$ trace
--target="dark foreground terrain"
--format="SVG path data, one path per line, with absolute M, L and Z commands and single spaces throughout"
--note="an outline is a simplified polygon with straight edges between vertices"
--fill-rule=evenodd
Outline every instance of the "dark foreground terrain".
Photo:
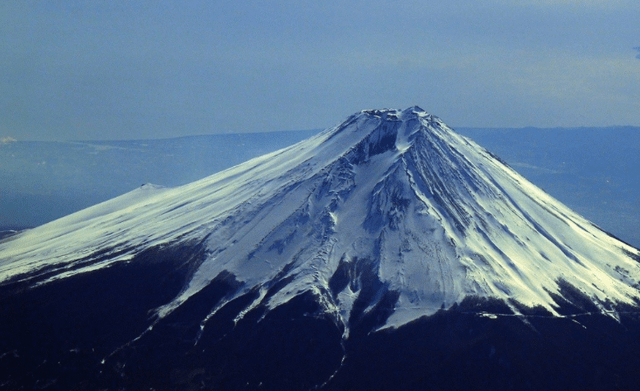
M 236 324 L 232 319 L 256 296 L 251 292 L 222 308 L 201 327 L 202 319 L 239 283 L 230 275 L 218 277 L 215 282 L 145 332 L 155 319 L 153 309 L 173 299 L 202 255 L 198 247 L 168 250 L 147 250 L 132 262 L 30 288 L 24 283 L 6 283 L 0 287 L 0 386 L 1 390 L 238 390 L 393 390 L 625 390 L 640 389 L 640 315 L 629 308 L 618 321 L 611 317 L 589 312 L 598 310 L 566 286 L 564 297 L 571 297 L 573 303 L 558 299 L 565 317 L 556 319 L 543 310 L 524 309 L 528 316 L 513 316 L 503 303 L 469 299 L 449 309 L 394 330 L 373 331 L 383 324 L 397 297 L 389 291 L 374 309 L 366 312 L 355 303 L 354 310 L 359 314 L 347 340 L 342 340 L 343 328 L 323 312 L 311 294 L 305 294 L 268 313 L 258 306 Z M 276 283 L 266 295 L 274 294 L 280 287 Z M 489 317 L 484 311 L 503 315 Z

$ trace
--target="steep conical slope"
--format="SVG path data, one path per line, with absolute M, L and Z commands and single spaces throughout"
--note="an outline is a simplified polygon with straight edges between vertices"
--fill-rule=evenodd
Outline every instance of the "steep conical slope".
M 604 312 L 613 311 L 614 303 L 635 304 L 639 296 L 640 267 L 637 251 L 605 233 L 541 191 L 475 143 L 455 133 L 438 119 L 416 106 L 405 110 L 371 110 L 357 113 L 338 126 L 291 147 L 253 160 L 183 187 L 171 189 L 146 186 L 128 194 L 0 242 L 0 279 L 5 282 L 20 280 L 41 283 L 95 270 L 130 259 L 146 249 L 203 244 L 206 256 L 189 265 L 189 275 L 179 294 L 156 312 L 162 319 L 223 274 L 238 280 L 237 289 L 219 302 L 201 322 L 204 328 L 207 319 L 230 302 L 250 291 L 260 292 L 238 315 L 238 320 L 257 305 L 275 308 L 306 292 L 311 292 L 348 330 L 350 322 L 381 303 L 390 308 L 386 326 L 397 326 L 475 296 L 505 300 L 516 313 L 522 306 L 541 306 L 554 315 L 564 288 L 573 287 Z

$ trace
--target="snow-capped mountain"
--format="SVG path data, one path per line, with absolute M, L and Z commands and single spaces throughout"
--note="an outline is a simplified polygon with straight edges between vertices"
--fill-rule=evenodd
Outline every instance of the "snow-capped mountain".
M 632 257 L 636 250 L 612 238 L 535 187 L 482 148 L 452 131 L 439 119 L 416 107 L 403 110 L 368 110 L 352 116 L 343 123 L 293 147 L 270 154 L 183 187 L 169 189 L 148 185 L 125 195 L 25 233 L 0 245 L 1 279 L 32 278 L 46 272 L 54 280 L 127 260 L 147 247 L 205 241 L 207 257 L 195 270 L 187 286 L 176 299 L 157 310 L 161 318 L 202 289 L 222 272 L 233 274 L 243 285 L 229 300 L 258 287 L 265 294 L 277 277 L 291 280 L 268 300 L 263 294 L 250 305 L 268 304 L 272 309 L 305 291 L 313 291 L 347 326 L 350 310 L 360 291 L 360 270 L 367 269 L 381 281 L 380 290 L 396 292 L 399 298 L 387 325 L 396 326 L 452 305 L 468 296 L 493 297 L 543 307 L 556 314 L 550 294 L 559 292 L 558 281 L 566 281 L 591 298 L 603 311 L 616 302 L 632 304 L 640 295 L 635 285 L 640 279 L 640 265 Z M 349 281 L 338 290 L 329 283 L 342 274 Z
M 480 312 L 488 317 L 536 314 L 549 318 L 567 317 L 566 305 L 618 320 L 622 309 L 635 308 L 640 301 L 640 252 L 607 234 L 527 181 L 489 152 L 451 130 L 441 120 L 417 107 L 401 110 L 367 110 L 353 115 L 342 123 L 300 143 L 250 161 L 188 185 L 172 189 L 146 185 L 125 195 L 0 241 L 0 285 L 9 299 L 25 291 L 65 286 L 65 281 L 83 281 L 127 267 L 150 268 L 169 259 L 174 268 L 170 288 L 145 303 L 143 319 L 100 361 L 105 362 L 170 325 L 181 324 L 194 347 L 209 333 L 216 334 L 222 318 L 232 320 L 235 329 L 247 317 L 258 323 L 290 310 L 292 303 L 315 302 L 315 316 L 331 321 L 344 344 L 366 322 L 369 331 L 393 330 L 473 300 L 502 305 L 485 305 Z M 326 386 L 334 375 L 313 383 L 317 387 Z

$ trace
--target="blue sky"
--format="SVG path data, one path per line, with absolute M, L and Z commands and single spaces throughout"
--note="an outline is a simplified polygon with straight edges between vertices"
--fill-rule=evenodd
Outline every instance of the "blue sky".
M 578 0 L 396 1 L 244 1 L 53 1 L 5 0 L 0 3 L 0 136 L 26 140 L 112 139 L 156 138 L 200 134 L 322 128 L 334 125 L 353 112 L 368 108 L 421 106 L 454 127 L 527 127 L 640 125 L 640 62 L 636 48 L 640 46 L 640 3 L 636 0 Z

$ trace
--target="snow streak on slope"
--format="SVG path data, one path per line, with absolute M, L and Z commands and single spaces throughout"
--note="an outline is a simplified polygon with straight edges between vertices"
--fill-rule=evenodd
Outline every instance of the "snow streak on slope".
M 198 266 L 182 292 L 168 305 L 157 310 L 161 318 L 207 286 L 220 273 L 231 273 L 243 286 L 211 313 L 245 292 L 258 291 L 257 299 L 236 320 L 258 305 L 274 308 L 307 291 L 313 292 L 324 307 L 348 328 L 351 321 L 390 297 L 396 305 L 386 324 L 394 327 L 450 306 L 468 296 L 492 297 L 534 306 L 539 305 L 556 314 L 556 305 L 550 295 L 560 295 L 560 284 L 567 283 L 579 289 L 604 311 L 616 302 L 636 304 L 640 274 L 638 250 L 617 241 L 528 182 L 481 147 L 454 132 L 435 117 L 416 107 L 403 110 L 370 110 L 357 113 L 338 126 L 291 147 L 266 155 L 186 186 L 170 189 L 149 186 L 0 242 L 0 281 L 27 279 L 46 273 L 52 280 L 126 261 L 145 248 L 203 242 L 208 250 L 206 260 Z

